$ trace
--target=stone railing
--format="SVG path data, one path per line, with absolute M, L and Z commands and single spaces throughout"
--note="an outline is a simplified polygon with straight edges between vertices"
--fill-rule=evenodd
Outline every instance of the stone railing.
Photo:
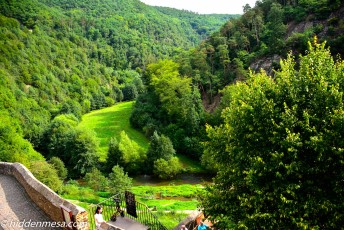
M 203 215 L 203 213 L 199 211 L 195 210 L 195 211 L 191 213 L 175 227 L 174 226 L 173 230 L 180 230 L 182 225 L 185 225 L 189 230 L 193 230 L 197 228 L 198 222 L 198 218 Z
M 121 228 L 120 228 L 109 223 L 104 223 L 100 225 L 101 229 L 102 230 L 125 230 Z
M 88 214 L 84 209 L 69 202 L 62 198 L 49 188 L 45 185 L 36 179 L 33 175 L 26 167 L 21 164 L 17 163 L 12 163 L 0 162 L 0 174 L 10 175 L 16 178 L 18 182 L 22 185 L 28 195 L 38 207 L 42 209 L 52 220 L 57 222 L 61 222 L 65 221 L 63 215 L 62 206 L 66 210 L 68 210 L 72 215 L 71 219 L 77 224 L 73 229 L 82 230 L 89 230 L 88 218 Z

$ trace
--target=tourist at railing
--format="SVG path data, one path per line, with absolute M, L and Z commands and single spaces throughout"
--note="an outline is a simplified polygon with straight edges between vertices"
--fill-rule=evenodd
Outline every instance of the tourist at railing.
M 97 230 L 101 228 L 100 227 L 102 223 L 106 223 L 106 221 L 104 221 L 102 214 L 102 209 L 99 205 L 96 209 L 95 216 L 95 220 L 96 228 Z
M 208 226 L 207 225 L 202 222 L 204 221 L 200 221 L 200 223 L 197 229 L 198 230 L 204 230 L 208 229 Z

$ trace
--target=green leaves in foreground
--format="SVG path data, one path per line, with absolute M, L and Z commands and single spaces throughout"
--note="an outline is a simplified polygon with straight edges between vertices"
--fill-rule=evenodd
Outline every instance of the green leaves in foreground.
M 225 89 L 224 94 L 230 99 L 226 109 L 222 113 L 225 122 L 220 126 L 207 128 L 209 140 L 206 144 L 205 157 L 215 163 L 218 170 L 214 185 L 208 188 L 208 193 L 202 198 L 201 202 L 206 214 L 217 220 L 217 225 L 222 229 L 336 229 L 340 229 L 344 220 L 343 204 L 344 194 L 344 137 L 344 109 L 343 105 L 344 65 L 342 61 L 334 62 L 328 49 L 324 48 L 325 44 L 316 44 L 309 47 L 309 53 L 301 58 L 299 71 L 295 69 L 295 63 L 291 56 L 281 63 L 282 70 L 276 73 L 275 80 L 263 73 L 252 74 L 246 82 L 240 82 Z

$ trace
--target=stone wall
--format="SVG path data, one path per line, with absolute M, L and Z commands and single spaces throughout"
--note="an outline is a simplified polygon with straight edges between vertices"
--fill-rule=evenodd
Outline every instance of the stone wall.
M 21 164 L 17 163 L 12 163 L 0 162 L 0 174 L 10 175 L 14 176 L 17 180 L 23 187 L 28 195 L 53 221 L 60 222 L 64 221 L 61 206 L 63 206 L 68 209 L 72 212 L 73 218 L 78 224 L 75 229 L 81 230 L 85 230 L 89 229 L 88 220 L 88 214 L 84 209 L 69 202 L 65 200 L 58 195 L 48 187 L 36 179 L 30 171 L 26 167 Z

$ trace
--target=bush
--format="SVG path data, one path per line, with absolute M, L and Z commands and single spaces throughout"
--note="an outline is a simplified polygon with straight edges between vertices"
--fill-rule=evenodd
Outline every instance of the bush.
M 108 184 L 108 180 L 98 169 L 94 168 L 92 168 L 92 170 L 90 172 L 86 173 L 85 178 L 84 178 L 89 186 L 94 190 L 97 191 L 103 191 L 107 188 Z
M 32 162 L 31 165 L 30 169 L 33 175 L 40 181 L 56 192 L 61 190 L 62 186 L 62 181 L 59 177 L 57 171 L 53 166 L 48 163 L 44 161 L 35 161 L 37 162 Z
M 121 167 L 117 165 L 113 167 L 112 172 L 109 176 L 109 180 L 110 190 L 112 194 L 115 194 L 122 193 L 127 190 L 129 190 L 132 186 L 132 178 L 129 177 L 127 173 L 124 172 L 123 168 L 121 168 Z
M 58 175 L 61 180 L 63 180 L 67 177 L 68 173 L 68 171 L 63 162 L 60 158 L 56 157 L 52 157 L 48 162 L 57 170 Z
M 169 179 L 173 178 L 178 174 L 180 173 L 181 169 L 181 167 L 179 161 L 177 157 L 172 157 L 170 160 L 166 160 L 161 158 L 155 161 L 154 164 L 154 174 L 160 178 L 163 179 Z

